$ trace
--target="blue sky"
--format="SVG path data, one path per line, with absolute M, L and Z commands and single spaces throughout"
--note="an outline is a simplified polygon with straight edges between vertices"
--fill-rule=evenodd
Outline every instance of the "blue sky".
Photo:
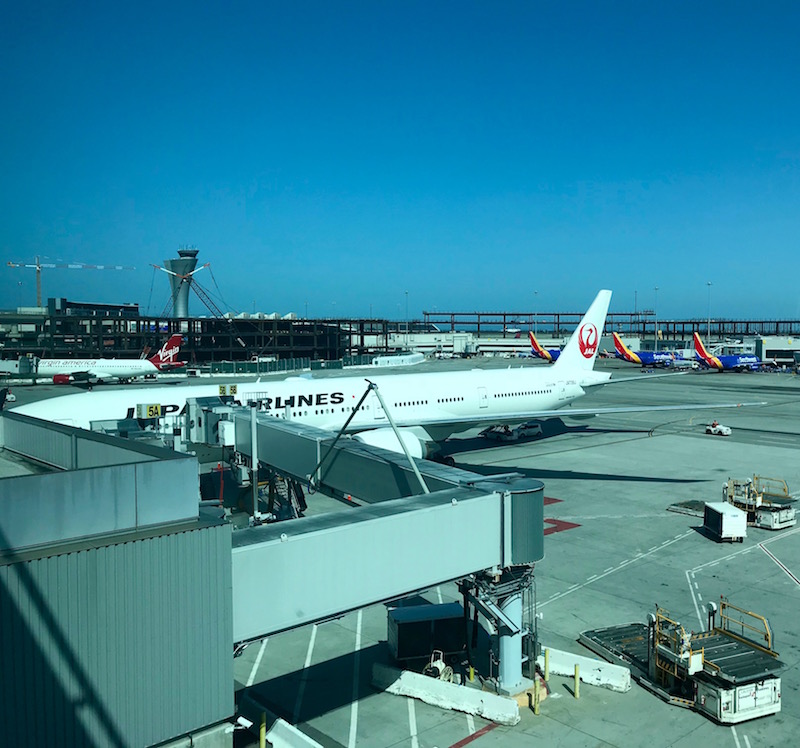
M 653 307 L 657 294 L 659 317 L 706 317 L 710 292 L 712 317 L 800 317 L 797 277 L 800 228 L 800 5 L 792 2 L 298 2 L 81 2 L 5 3 L 0 28 L 0 205 L 0 309 L 35 303 L 34 272 L 5 267 L 6 260 L 136 265 L 136 272 L 43 270 L 43 295 L 87 301 L 136 302 L 158 314 L 168 302 L 167 276 L 150 268 L 191 244 L 209 264 L 228 309 L 404 318 L 406 293 L 412 318 L 427 310 L 581 311 L 601 287 L 612 288 L 615 313 Z M 207 269 L 197 279 L 217 293 Z M 192 299 L 191 313 L 206 313 L 199 300 Z

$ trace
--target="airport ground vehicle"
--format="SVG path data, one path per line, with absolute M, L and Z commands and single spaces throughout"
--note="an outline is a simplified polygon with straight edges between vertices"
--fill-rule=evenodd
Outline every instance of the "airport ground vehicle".
M 705 503 L 704 514 L 704 528 L 708 534 L 718 541 L 743 542 L 747 532 L 747 513 L 726 502 Z
M 731 428 L 718 423 L 716 420 L 711 423 L 706 425 L 705 429 L 705 433 L 708 434 L 722 436 L 731 436 Z
M 540 436 L 542 433 L 542 428 L 540 424 L 536 423 L 525 423 L 514 427 L 510 427 L 506 425 L 500 426 L 493 426 L 482 431 L 481 435 L 488 439 L 496 441 L 507 442 L 516 441 L 522 438 Z

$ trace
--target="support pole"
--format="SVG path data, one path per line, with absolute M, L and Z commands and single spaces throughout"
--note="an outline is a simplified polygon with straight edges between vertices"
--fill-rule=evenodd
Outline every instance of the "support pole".
M 403 451 L 409 462 L 419 482 L 424 493 L 427 494 L 430 492 L 417 466 L 415 461 L 410 454 L 407 447 L 402 439 L 399 431 L 379 391 L 377 384 L 369 381 L 370 389 L 373 389 L 382 407 Z
M 498 677 L 500 688 L 507 693 L 514 693 L 523 685 L 522 662 L 522 590 L 513 593 L 499 603 L 500 610 L 512 621 L 518 626 L 515 634 L 503 627 L 500 628 L 499 656 L 499 670 Z
M 544 678 L 545 682 L 549 682 L 549 648 L 545 648 L 544 653 Z
M 346 430 L 370 392 L 373 390 L 382 407 L 403 451 L 425 494 L 430 493 L 428 488 L 405 444 L 379 392 L 378 385 L 366 379 L 368 386 L 355 408 L 347 419 L 326 451 L 313 470 L 310 477 L 318 485 L 322 479 L 321 468 L 336 444 Z
M 259 733 L 259 748 L 266 748 L 266 712 L 261 712 L 260 720 Z
M 255 403 L 251 405 L 250 417 L 251 433 L 251 478 L 252 500 L 253 510 L 252 515 L 255 520 L 258 516 L 258 466 L 259 462 L 258 458 L 257 413 L 257 406 Z
M 328 448 L 325 453 L 318 461 L 311 473 L 309 477 L 309 482 L 318 486 L 322 479 L 321 467 L 332 451 L 338 441 L 345 432 L 369 394 L 372 388 L 372 384 L 371 382 L 355 407 L 352 411 Z
M 574 698 L 579 700 L 580 696 L 580 683 L 579 664 L 576 663 L 574 667 Z

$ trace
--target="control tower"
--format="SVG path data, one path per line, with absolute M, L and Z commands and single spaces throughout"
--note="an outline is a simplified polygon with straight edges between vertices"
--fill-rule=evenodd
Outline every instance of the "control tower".
M 170 273 L 169 279 L 172 291 L 173 313 L 173 318 L 185 318 L 189 316 L 188 309 L 188 300 L 190 288 L 192 281 L 192 274 L 197 265 L 197 255 L 199 250 L 193 247 L 185 247 L 178 250 L 179 259 L 164 260 L 164 266 Z

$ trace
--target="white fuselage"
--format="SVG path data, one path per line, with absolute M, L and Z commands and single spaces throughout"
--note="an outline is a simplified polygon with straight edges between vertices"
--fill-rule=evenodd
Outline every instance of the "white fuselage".
M 99 379 L 125 378 L 158 373 L 158 369 L 153 363 L 146 359 L 39 359 L 36 371 L 38 377 L 62 375 L 87 375 L 92 378 Z
M 554 377 L 555 368 L 535 366 L 518 369 L 372 376 L 370 380 L 376 383 L 396 425 L 403 427 L 420 426 L 436 441 L 479 424 L 521 422 L 563 407 L 585 393 L 577 380 L 559 380 Z M 368 381 L 359 376 L 316 379 L 295 377 L 273 382 L 239 383 L 235 385 L 195 385 L 141 388 L 75 394 L 30 404 L 16 409 L 28 415 L 86 428 L 94 421 L 135 417 L 138 405 L 159 404 L 166 415 L 182 413 L 188 399 L 230 394 L 242 405 L 257 401 L 261 412 L 330 430 L 340 429 L 367 389 Z M 375 393 L 370 392 L 351 422 L 348 431 L 360 431 L 388 426 L 388 419 Z

